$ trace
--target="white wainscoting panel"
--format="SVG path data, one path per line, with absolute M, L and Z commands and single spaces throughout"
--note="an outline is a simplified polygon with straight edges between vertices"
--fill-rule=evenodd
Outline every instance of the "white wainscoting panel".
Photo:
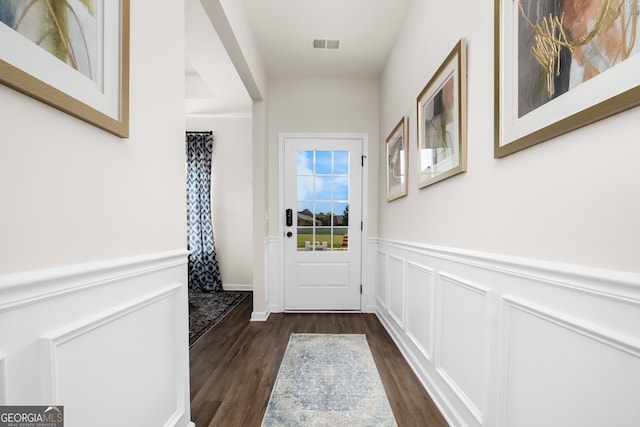
M 387 254 L 382 252 L 377 251 L 377 264 L 375 267 L 377 275 L 376 292 L 376 298 L 378 305 L 386 311 L 388 305 L 387 303 L 388 299 L 387 276 Z
M 377 308 L 376 299 L 376 291 L 378 284 L 378 278 L 376 274 L 377 270 L 369 268 L 370 265 L 377 265 L 377 259 L 378 255 L 377 248 L 377 239 L 367 239 L 366 241 L 365 252 L 362 257 L 363 261 L 362 271 L 363 283 L 362 281 L 363 289 L 361 300 L 361 307 L 363 312 L 370 313 L 375 313 Z
M 640 426 L 638 400 L 640 389 L 640 274 L 591 268 L 404 242 L 378 239 L 376 265 L 369 266 L 372 274 L 378 273 L 377 315 L 450 425 L 470 427 L 561 427 Z
M 0 351 L 0 405 L 7 405 L 8 403 L 7 375 L 6 358 L 6 353 Z
M 284 293 L 282 277 L 282 266 L 280 262 L 281 256 L 280 239 L 276 237 L 269 238 L 265 237 L 263 241 L 264 257 L 264 304 L 266 308 L 264 311 L 253 311 L 251 315 L 251 321 L 258 321 L 262 322 L 268 320 L 271 312 L 276 313 L 284 311 Z M 259 297 L 254 293 L 254 299 Z
M 406 328 L 408 338 L 412 340 L 414 344 L 427 361 L 432 362 L 432 352 L 434 335 L 435 315 L 434 311 L 435 307 L 435 297 L 434 276 L 431 269 L 408 261 L 407 266 L 407 317 Z
M 266 256 L 267 280 L 268 291 L 266 293 L 271 312 L 280 312 L 284 311 L 284 265 L 282 261 L 282 257 L 281 239 L 277 238 L 267 238 L 267 252 Z
M 621 337 L 613 331 L 601 331 L 598 327 L 528 303 L 505 297 L 504 310 L 505 333 L 503 337 L 502 394 L 501 426 L 525 425 L 564 426 L 640 426 L 639 396 L 640 396 L 640 348 L 627 337 Z
M 405 307 L 405 263 L 403 259 L 396 256 L 389 256 L 388 261 L 388 278 L 387 282 L 389 287 L 390 292 L 388 292 L 389 309 L 388 312 L 402 330 L 404 329 L 405 323 L 404 315 Z
M 6 355 L 4 359 L 7 405 L 65 405 L 65 426 L 72 427 L 143 426 L 185 427 L 190 425 L 187 274 L 187 251 L 180 250 L 169 252 L 11 275 L 0 276 L 0 342 Z
M 481 425 L 484 402 L 488 401 L 486 378 L 488 376 L 487 365 L 489 349 L 490 317 L 489 290 L 480 286 L 454 277 L 445 273 L 439 273 L 440 296 L 436 351 L 436 370 Z
M 103 411 L 103 402 L 110 401 L 110 416 L 114 419 L 127 419 L 133 425 L 165 425 L 168 420 L 177 420 L 184 410 L 183 402 L 178 395 L 181 385 L 174 369 L 175 361 L 179 359 L 177 343 L 182 323 L 178 321 L 180 299 L 177 295 L 182 285 L 178 284 L 148 295 L 134 302 L 42 336 L 43 359 L 49 369 L 44 371 L 45 380 L 50 380 L 46 390 L 51 402 L 64 402 L 75 409 L 66 412 L 66 423 L 77 425 Z M 148 384 L 153 384 L 153 399 L 137 399 L 139 395 L 150 392 Z M 133 419 L 127 408 L 136 400 L 137 410 Z M 114 394 L 123 384 L 127 384 L 127 389 Z M 121 349 L 114 351 L 113 345 L 116 341 Z M 91 398 L 87 397 L 86 390 L 92 389 Z M 127 334 L 122 331 L 138 331 Z

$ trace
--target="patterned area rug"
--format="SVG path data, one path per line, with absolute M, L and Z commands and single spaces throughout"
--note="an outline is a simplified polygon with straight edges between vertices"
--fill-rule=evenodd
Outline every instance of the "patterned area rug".
M 189 294 L 189 345 L 190 347 L 209 330 L 217 324 L 243 300 L 251 293 L 249 292 L 226 292 L 220 292 L 206 293 L 194 292 Z
M 369 347 L 364 335 L 292 334 L 287 347 L 262 424 L 263 427 L 282 426 L 397 426 Z

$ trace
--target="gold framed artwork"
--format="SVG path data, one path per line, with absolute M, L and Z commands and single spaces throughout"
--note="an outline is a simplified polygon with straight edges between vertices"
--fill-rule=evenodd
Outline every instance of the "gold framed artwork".
M 407 196 L 408 182 L 407 184 L 408 148 L 408 119 L 405 115 L 394 128 L 386 140 L 387 170 L 387 201 L 391 201 L 403 196 Z
M 494 158 L 500 158 L 633 107 L 640 104 L 640 30 L 638 26 L 640 0 L 593 0 L 587 3 L 575 0 L 495 0 L 495 89 Z
M 454 48 L 422 91 L 417 98 L 417 130 L 418 152 L 418 184 L 420 188 L 428 186 L 466 171 L 467 166 L 466 79 L 466 39 L 461 39 Z
M 123 138 L 129 137 L 129 31 L 130 9 L 129 0 L 111 1 L 97 0 L 47 2 L 43 1 L 0 2 L 0 82 L 31 97 Z

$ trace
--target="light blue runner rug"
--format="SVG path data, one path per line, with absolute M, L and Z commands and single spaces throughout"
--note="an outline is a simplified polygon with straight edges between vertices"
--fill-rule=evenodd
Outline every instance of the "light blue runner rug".
M 309 426 L 397 426 L 369 347 L 365 335 L 292 334 L 287 347 L 262 424 L 263 427 L 284 426 L 290 427 Z

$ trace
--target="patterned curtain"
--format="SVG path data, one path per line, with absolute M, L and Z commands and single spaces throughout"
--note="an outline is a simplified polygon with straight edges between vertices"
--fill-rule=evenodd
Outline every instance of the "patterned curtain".
M 223 290 L 219 266 L 217 261 L 213 237 L 213 229 L 211 215 L 211 180 L 213 145 L 213 137 L 210 132 L 186 133 L 187 171 L 186 175 L 187 185 L 187 214 L 189 259 L 188 266 L 189 290 L 196 292 L 215 292 Z

